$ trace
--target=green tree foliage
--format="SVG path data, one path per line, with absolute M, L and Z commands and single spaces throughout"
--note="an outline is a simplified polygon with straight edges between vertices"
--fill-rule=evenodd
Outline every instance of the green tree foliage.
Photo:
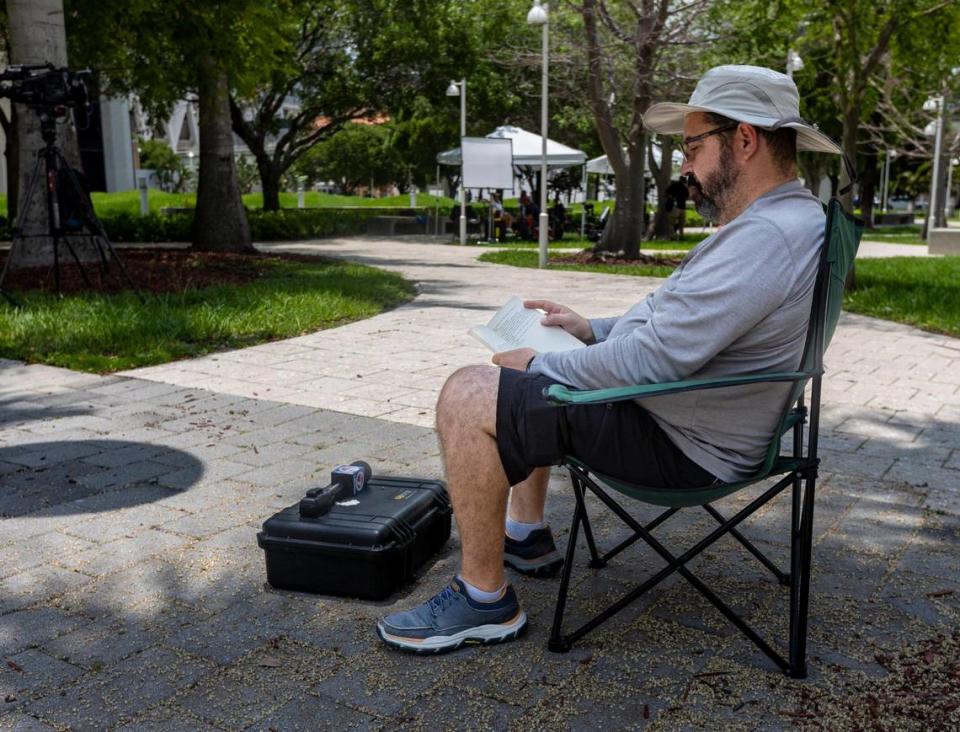
M 259 179 L 259 173 L 256 164 L 244 155 L 237 155 L 235 162 L 236 172 L 238 185 L 242 194 L 247 194 L 251 192 Z
M 153 170 L 162 190 L 169 192 L 179 192 L 183 190 L 186 181 L 185 168 L 180 159 L 166 143 L 160 140 L 141 138 L 137 141 L 141 168 Z
M 722 31 L 712 59 L 726 62 L 755 63 L 783 69 L 788 49 L 796 49 L 804 60 L 804 68 L 794 74 L 803 102 L 802 113 L 839 141 L 861 176 L 867 217 L 870 213 L 876 176 L 877 142 L 884 137 L 896 147 L 888 117 L 893 112 L 920 108 L 925 97 L 942 87 L 952 68 L 960 64 L 960 4 L 938 0 L 829 0 L 815 5 L 801 0 L 779 0 L 775 3 L 750 0 L 743 2 L 717 2 L 710 17 Z M 835 164 L 829 169 L 826 156 L 800 157 L 808 179 L 839 171 Z M 868 135 L 869 128 L 888 131 L 886 135 Z
M 341 194 L 354 194 L 358 188 L 371 185 L 380 186 L 407 179 L 407 169 L 397 154 L 388 144 L 391 131 L 388 124 L 346 124 L 338 133 L 316 145 L 302 157 L 296 168 L 297 172 L 306 177 L 309 183 L 333 181 Z
M 68 38 L 76 62 L 98 70 L 102 88 L 109 93 L 134 93 L 157 125 L 166 118 L 176 101 L 195 93 L 199 101 L 200 157 L 197 203 L 193 241 L 198 248 L 252 251 L 249 226 L 241 200 L 235 172 L 228 94 L 230 89 L 250 90 L 279 64 L 288 63 L 290 46 L 283 34 L 284 26 L 276 22 L 288 4 L 284 2 L 260 2 L 256 0 L 129 0 L 122 3 L 104 3 L 97 0 L 70 0 L 66 5 Z
M 414 181 L 421 186 L 435 178 L 437 152 L 460 145 L 460 99 L 445 94 L 449 82 L 465 78 L 467 83 L 467 136 L 484 136 L 500 125 L 511 124 L 539 134 L 541 127 L 541 30 L 527 25 L 525 19 L 531 5 L 529 0 L 472 0 L 461 3 L 454 20 L 461 34 L 452 61 L 428 83 L 422 84 L 417 93 L 404 99 L 392 108 L 393 134 L 389 142 L 411 167 Z M 550 114 L 550 138 L 583 150 L 592 157 L 601 153 L 589 110 L 585 108 L 582 77 L 571 78 L 578 71 L 568 62 L 572 52 L 558 28 L 551 27 Z M 444 170 L 452 180 L 460 173 L 455 167 Z M 570 14 L 558 10 L 552 23 Z
M 490 0 L 374 0 L 300 0 L 289 4 L 289 11 L 282 19 L 285 37 L 296 40 L 287 64 L 279 65 L 246 93 L 237 90 L 232 101 L 233 128 L 254 154 L 262 177 L 265 209 L 278 206 L 278 188 L 284 172 L 314 145 L 332 136 L 353 119 L 387 117 L 393 122 L 389 146 L 406 159 L 419 182 L 432 175 L 434 155 L 457 139 L 456 109 L 443 95 L 450 79 L 468 75 L 472 127 L 502 116 L 500 80 L 487 57 L 498 36 L 495 25 L 504 19 L 503 3 Z M 284 115 L 284 102 L 295 96 L 297 109 Z

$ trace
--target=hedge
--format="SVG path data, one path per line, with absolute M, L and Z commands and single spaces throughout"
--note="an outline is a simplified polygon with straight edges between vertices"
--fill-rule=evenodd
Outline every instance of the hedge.
M 432 209 L 401 207 L 341 207 L 331 208 L 282 209 L 278 211 L 265 211 L 261 209 L 247 209 L 247 215 L 253 239 L 257 241 L 278 241 L 332 237 L 364 233 L 366 218 L 379 215 L 422 216 L 434 213 Z M 179 209 L 170 213 L 150 213 L 144 216 L 128 213 L 107 214 L 99 217 L 112 241 L 119 243 L 146 242 L 182 242 L 191 241 L 192 211 Z M 10 225 L 5 218 L 0 217 L 0 239 L 8 241 L 11 237 Z M 695 211 L 687 210 L 686 226 L 702 226 L 702 220 Z M 440 215 L 445 218 L 450 212 L 449 206 L 441 206 Z
M 361 233 L 365 230 L 365 219 L 388 212 L 394 215 L 425 215 L 425 211 L 406 208 L 385 209 L 370 207 L 345 208 L 283 209 L 278 211 L 246 210 L 254 241 L 273 241 L 331 237 Z M 103 215 L 100 219 L 111 241 L 118 243 L 143 242 L 182 242 L 191 240 L 192 212 L 177 211 L 173 213 L 150 213 L 144 216 L 127 213 Z M 8 222 L 0 217 L 0 237 L 8 241 L 12 235 Z

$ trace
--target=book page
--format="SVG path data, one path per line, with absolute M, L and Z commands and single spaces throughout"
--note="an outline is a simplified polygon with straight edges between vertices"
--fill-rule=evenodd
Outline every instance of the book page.
M 478 325 L 470 328 L 468 333 L 496 353 L 512 349 L 512 346 L 495 332 L 485 325 Z
M 585 346 L 585 344 L 559 327 L 542 325 L 540 321 L 544 316 L 543 311 L 524 308 L 522 299 L 514 296 L 497 312 L 486 326 L 476 326 L 470 329 L 469 333 L 496 352 L 528 347 L 540 352 L 564 351 Z

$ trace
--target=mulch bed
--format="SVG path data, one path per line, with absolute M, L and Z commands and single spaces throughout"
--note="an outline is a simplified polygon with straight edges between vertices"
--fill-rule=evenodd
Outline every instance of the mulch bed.
M 318 262 L 318 258 L 292 254 L 242 254 L 203 252 L 184 250 L 128 250 L 117 253 L 139 292 L 157 293 L 180 292 L 190 289 L 197 290 L 220 285 L 242 285 L 250 283 L 262 277 L 269 263 L 285 260 Z M 72 261 L 67 265 L 61 258 L 60 275 L 60 289 L 62 294 L 73 294 L 84 291 L 114 293 L 131 290 L 115 261 L 108 259 L 109 269 L 103 277 L 98 262 L 85 263 L 84 268 L 93 287 L 88 287 L 84 282 L 79 268 Z M 54 275 L 52 265 L 15 270 L 9 273 L 3 286 L 6 290 L 24 292 L 35 291 L 54 292 Z M 0 253 L 0 270 L 5 260 L 7 253 Z
M 601 251 L 597 252 L 591 249 L 585 249 L 579 252 L 559 255 L 551 254 L 551 263 L 572 264 L 602 264 L 618 266 L 629 265 L 677 266 L 682 262 L 682 257 L 678 257 L 663 255 L 649 255 L 640 253 L 637 259 L 626 259 L 621 252 L 614 253 Z

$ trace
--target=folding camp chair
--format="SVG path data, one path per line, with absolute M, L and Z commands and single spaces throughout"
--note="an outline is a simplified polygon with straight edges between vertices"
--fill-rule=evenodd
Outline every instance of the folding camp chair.
M 817 454 L 823 353 L 830 342 L 840 314 L 845 280 L 854 260 L 863 229 L 862 223 L 847 215 L 836 198 L 826 206 L 826 227 L 801 367 L 795 372 L 754 374 L 583 391 L 553 384 L 544 394 L 555 405 L 603 403 L 705 389 L 711 389 L 766 382 L 788 382 L 792 384 L 778 430 L 774 433 L 764 460 L 757 473 L 744 481 L 701 488 L 651 488 L 602 475 L 575 457 L 567 455 L 563 464 L 569 468 L 576 501 L 549 645 L 551 651 L 567 652 L 572 644 L 673 573 L 680 573 L 788 675 L 800 679 L 806 677 L 806 642 L 815 486 L 819 459 Z M 726 534 L 730 534 L 790 589 L 789 660 L 778 652 L 686 567 L 687 563 Z M 641 538 L 667 562 L 666 566 L 576 630 L 566 635 L 561 630 L 576 550 L 578 531 L 582 525 L 591 558 L 589 567 L 598 568 Z M 792 485 L 792 511 L 789 572 L 782 571 L 734 527 L 784 490 Z M 654 529 L 683 508 L 701 506 L 720 526 L 682 554 L 674 555 L 652 535 Z M 586 511 L 585 492 L 592 492 L 635 533 L 604 554 L 599 554 Z M 774 475 L 782 478 L 730 518 L 724 517 L 711 503 Z M 637 521 L 610 495 L 611 491 L 668 509 L 644 525 Z M 792 454 L 781 456 L 781 439 L 792 431 Z M 803 401 L 807 383 L 812 384 L 809 408 Z

